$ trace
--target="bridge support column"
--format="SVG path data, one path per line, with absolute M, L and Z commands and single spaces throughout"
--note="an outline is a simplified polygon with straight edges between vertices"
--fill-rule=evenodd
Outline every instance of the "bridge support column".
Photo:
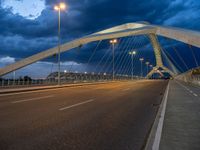
M 168 73 L 172 76 L 174 76 L 174 73 L 164 66 L 163 63 L 161 54 L 161 50 L 162 50 L 157 38 L 158 37 L 154 34 L 149 34 L 148 36 L 151 42 L 152 46 L 153 47 L 156 60 L 156 66 L 148 73 L 146 77 L 151 77 L 152 75 L 152 74 L 156 73 L 158 69 L 161 69 Z M 161 71 L 160 73 L 162 74 Z

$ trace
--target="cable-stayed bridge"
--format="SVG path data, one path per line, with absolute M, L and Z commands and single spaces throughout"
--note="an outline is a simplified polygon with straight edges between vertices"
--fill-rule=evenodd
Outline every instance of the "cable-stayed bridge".
M 112 149 L 116 150 L 135 149 L 151 149 L 155 150 L 176 149 L 200 149 L 199 103 L 200 97 L 200 54 L 199 50 L 200 46 L 200 32 L 180 28 L 152 25 L 146 22 L 138 22 L 124 24 L 100 31 L 83 37 L 43 51 L 8 65 L 0 68 L 0 114 L 1 118 L 0 131 L 0 149 L 48 149 L 93 150 Z
M 161 54 L 165 52 L 164 51 L 158 41 L 157 36 L 161 36 L 183 42 L 192 46 L 198 47 L 200 46 L 199 41 L 199 33 L 194 31 L 187 30 L 178 28 L 166 27 L 151 25 L 142 21 L 141 23 L 129 23 L 122 25 L 114 27 L 92 34 L 76 40 L 71 41 L 61 45 L 61 52 L 68 51 L 75 48 L 80 48 L 85 45 L 92 42 L 99 41 L 95 50 L 96 50 L 103 40 L 116 39 L 118 38 L 124 42 L 115 43 L 117 44 L 117 49 L 121 50 L 123 56 L 123 51 L 129 50 L 130 51 L 136 49 L 136 50 L 142 47 L 143 45 L 137 46 L 142 43 L 140 42 L 148 39 L 151 44 L 154 51 L 155 62 L 154 66 L 151 70 L 147 75 L 148 78 L 160 68 L 164 72 L 168 72 L 171 76 L 175 76 L 178 72 L 175 71 L 174 64 L 170 62 L 170 59 L 164 54 L 168 60 L 173 70 L 171 70 L 165 66 L 164 66 Z M 17 62 L 0 69 L 0 76 L 4 75 L 39 61 L 52 56 L 58 53 L 58 46 L 50 49 L 46 50 Z M 184 60 L 178 55 L 183 63 L 185 64 Z M 137 39 L 138 35 L 139 37 L 144 39 Z M 109 62 L 112 61 L 107 58 Z M 89 61 L 93 58 L 91 57 Z M 104 65 L 108 67 L 105 63 Z M 117 65 L 122 65 L 121 63 Z M 123 39 L 127 37 L 127 39 Z M 135 40 L 142 40 L 138 41 Z M 115 62 L 116 63 L 119 61 Z

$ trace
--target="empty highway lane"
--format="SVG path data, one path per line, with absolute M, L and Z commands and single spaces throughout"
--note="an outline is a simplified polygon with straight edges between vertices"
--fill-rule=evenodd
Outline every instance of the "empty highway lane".
M 37 91 L 5 95 L 0 95 L 0 149 L 5 150 L 113 150 L 129 150 L 131 149 L 138 150 L 143 148 L 160 103 L 167 85 L 167 81 L 147 81 L 112 82 L 112 83 L 61 88 L 61 89 Z

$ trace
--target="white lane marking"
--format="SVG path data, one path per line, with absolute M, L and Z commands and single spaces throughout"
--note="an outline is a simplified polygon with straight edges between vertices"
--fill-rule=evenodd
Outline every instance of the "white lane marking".
M 122 91 L 127 91 L 131 89 L 129 88 L 125 88 L 127 89 L 123 89 Z
M 61 111 L 75 107 L 81 105 L 94 101 L 94 99 L 92 99 L 82 102 L 72 105 L 58 109 Z
M 192 94 L 197 97 L 198 95 L 194 93 Z
M 39 97 L 28 99 L 21 100 L 10 102 L 13 103 L 19 103 L 24 102 L 37 100 L 50 98 L 55 96 L 54 95 L 50 95 L 48 96 Z
M 194 95 L 192 96 L 198 97 L 198 95 L 188 88 L 182 84 L 177 81 L 176 81 L 179 85 L 186 89 L 186 90 L 192 94 Z
M 162 108 L 161 114 L 159 120 L 158 126 L 156 132 L 155 138 L 153 143 L 152 150 L 159 150 L 159 148 L 161 137 L 163 126 L 164 119 L 165 115 L 166 107 L 168 98 L 169 88 L 169 84 L 170 84 L 169 82 L 165 93 L 163 105 L 163 110 Z

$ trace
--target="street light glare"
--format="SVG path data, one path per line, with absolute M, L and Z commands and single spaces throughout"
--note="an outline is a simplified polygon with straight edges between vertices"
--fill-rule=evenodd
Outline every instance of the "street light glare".
M 66 4 L 64 3 L 60 3 L 60 6 L 59 6 L 61 10 L 67 9 L 66 8 Z
M 130 54 L 128 55 L 136 55 L 136 51 L 132 51 L 128 53 Z
M 60 3 L 59 5 L 55 5 L 54 8 L 54 10 L 58 11 L 61 10 L 65 10 L 66 8 L 66 4 L 64 3 Z
M 138 60 L 143 61 L 144 61 L 144 58 L 141 58 Z
M 56 5 L 55 7 L 54 5 L 54 10 L 58 11 L 59 9 L 60 8 Z
M 117 39 L 112 39 L 114 40 L 110 40 L 111 45 L 112 44 L 116 44 L 117 43 Z

